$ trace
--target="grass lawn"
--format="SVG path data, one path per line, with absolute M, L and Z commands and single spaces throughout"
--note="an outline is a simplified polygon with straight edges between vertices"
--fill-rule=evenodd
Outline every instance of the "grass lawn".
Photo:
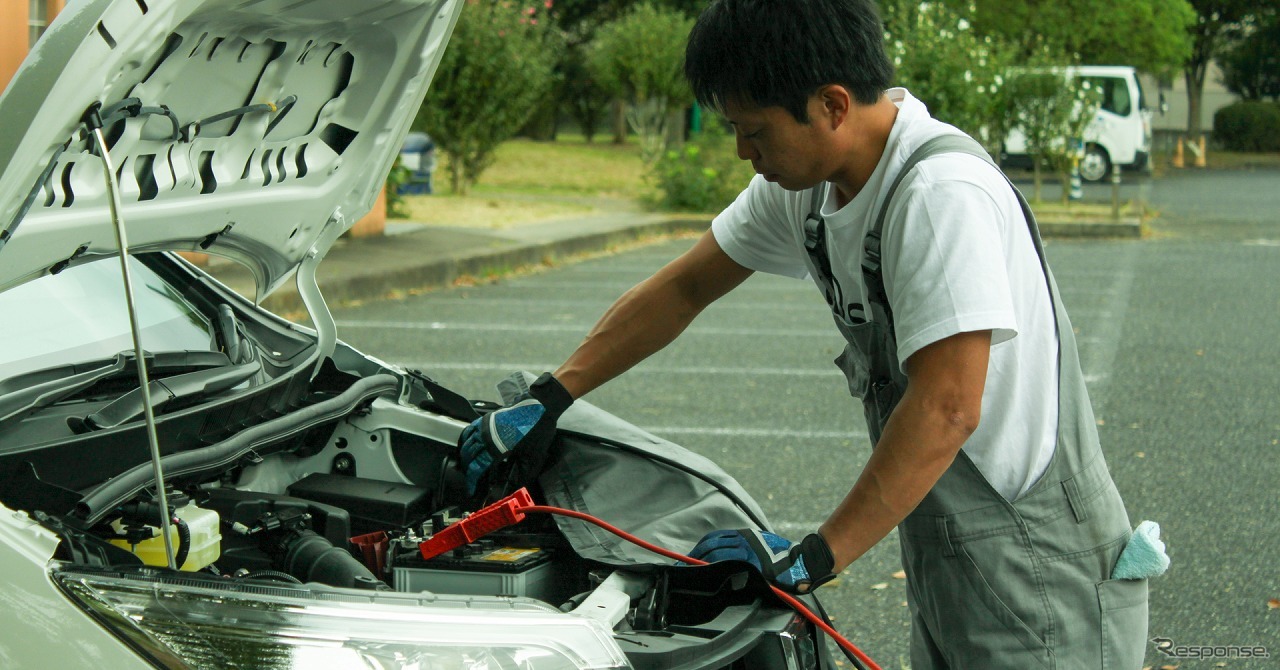
M 608 136 L 597 137 L 594 142 L 588 144 L 582 136 L 561 134 L 556 141 L 540 142 L 524 139 L 516 139 L 505 143 L 499 147 L 494 165 L 482 175 L 471 192 L 478 195 L 493 193 L 596 198 L 635 198 L 646 188 L 644 180 L 645 170 L 637 143 L 614 145 Z M 442 185 L 447 189 L 447 176 Z M 436 175 L 445 176 L 442 169 Z
M 1051 221 L 1094 222 L 1103 222 L 1112 220 L 1112 206 L 1108 204 L 1074 202 L 1065 205 L 1059 201 L 1042 201 L 1030 203 L 1038 220 Z M 1121 202 L 1120 215 L 1124 217 L 1134 217 L 1139 216 L 1138 204 L 1132 201 Z M 1149 216 L 1154 212 L 1149 208 L 1144 208 L 1143 216 Z
M 634 141 L 616 146 L 606 134 L 589 143 L 580 135 L 562 134 L 552 143 L 517 138 L 500 145 L 493 163 L 466 197 L 451 192 L 443 158 L 434 178 L 435 195 L 405 197 L 406 220 L 434 224 L 500 229 L 525 223 L 645 208 L 656 194 Z M 1207 159 L 1207 169 L 1280 169 L 1280 153 L 1248 154 L 1210 150 Z M 1110 219 L 1110 204 L 1074 203 L 1065 206 L 1058 202 L 1031 203 L 1040 218 L 1091 220 Z M 1156 178 L 1172 173 L 1170 155 L 1157 152 L 1152 159 Z M 1139 213 L 1135 203 L 1124 203 L 1122 215 L 1136 217 Z M 1192 165 L 1192 157 L 1184 154 L 1187 164 Z
M 1172 154 L 1162 150 L 1155 152 L 1152 157 L 1155 176 L 1159 177 L 1176 172 L 1204 169 L 1244 170 L 1261 169 L 1280 169 L 1280 152 L 1247 153 L 1226 151 L 1209 148 L 1206 153 L 1205 168 L 1194 168 L 1194 156 L 1190 151 L 1184 150 L 1184 168 L 1172 168 Z
M 637 144 L 614 145 L 608 136 L 600 136 L 590 144 L 580 135 L 561 134 L 555 142 L 541 142 L 518 138 L 501 144 L 494 161 L 466 196 L 456 195 L 450 187 L 447 172 L 447 158 L 443 158 L 432 179 L 436 193 L 429 196 L 409 196 L 405 198 L 406 219 L 419 222 L 474 227 L 503 228 L 523 223 L 637 208 L 653 191 L 645 179 L 645 170 Z

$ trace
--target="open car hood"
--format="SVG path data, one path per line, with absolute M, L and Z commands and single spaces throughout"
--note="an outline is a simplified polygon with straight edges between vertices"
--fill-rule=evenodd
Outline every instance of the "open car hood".
M 117 253 L 104 168 L 85 120 L 97 111 L 117 173 L 130 251 L 166 250 L 206 251 L 246 263 L 256 275 L 259 301 L 277 287 L 308 255 L 314 254 L 371 208 L 430 82 L 463 3 L 458 0 L 80 0 L 68 5 L 36 45 L 0 101 L 0 291 L 67 266 Z

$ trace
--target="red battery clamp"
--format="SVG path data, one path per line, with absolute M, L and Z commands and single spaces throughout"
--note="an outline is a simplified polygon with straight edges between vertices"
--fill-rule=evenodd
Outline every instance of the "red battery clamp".
M 512 494 L 452 524 L 421 543 L 419 549 L 423 559 L 431 559 L 453 549 L 469 544 L 490 533 L 522 521 L 525 515 L 520 511 L 535 504 L 526 489 L 522 488 Z

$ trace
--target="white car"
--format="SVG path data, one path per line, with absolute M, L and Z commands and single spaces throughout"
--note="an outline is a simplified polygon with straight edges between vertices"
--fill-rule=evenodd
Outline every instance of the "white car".
M 395 368 L 341 343 L 314 277 L 328 247 L 371 206 L 418 109 L 465 0 L 77 0 L 51 25 L 0 100 L 0 525 L 0 658 L 5 668 L 815 668 L 832 666 L 818 630 L 775 599 L 758 573 L 741 563 L 682 567 L 574 518 L 537 515 L 442 556 L 426 559 L 419 546 L 489 500 L 469 498 L 456 463 L 458 435 L 472 418 L 496 405 L 462 398 L 418 372 Z M 684 552 L 712 528 L 769 528 L 758 504 L 716 465 L 580 401 L 563 417 L 553 455 L 532 489 L 536 502 L 592 514 L 658 545 Z M 205 250 L 251 267 L 263 297 L 294 274 L 314 327 L 303 327 L 264 311 L 174 253 Z
M 1101 92 L 1101 105 L 1094 118 L 1086 128 L 1084 140 L 1084 154 L 1080 163 L 1080 175 L 1085 181 L 1096 182 L 1109 178 L 1114 165 L 1129 170 L 1139 170 L 1149 167 L 1152 137 L 1152 112 L 1146 106 L 1146 102 L 1135 68 L 1127 66 L 1082 65 L 1066 68 L 1068 75 L 1084 78 Z M 1015 128 L 1003 142 L 1001 164 L 1011 166 L 1030 166 L 1030 158 L 1026 152 L 1026 137 L 1020 129 Z

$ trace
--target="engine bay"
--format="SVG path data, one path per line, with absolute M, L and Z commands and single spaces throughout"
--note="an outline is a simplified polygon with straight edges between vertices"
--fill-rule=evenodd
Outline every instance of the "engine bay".
M 528 515 L 522 522 L 425 560 L 419 545 L 491 501 L 468 497 L 454 446 L 464 423 L 457 399 L 412 373 L 401 377 L 383 371 L 360 380 L 330 367 L 315 380 L 325 400 L 300 402 L 294 413 L 316 415 L 291 430 L 272 430 L 273 439 L 239 445 L 234 438 L 165 456 L 174 563 L 181 571 L 172 573 L 159 528 L 155 489 L 136 466 L 78 495 L 71 514 L 48 513 L 76 500 L 76 493 L 41 480 L 42 459 L 27 460 L 29 474 L 0 488 L 0 501 L 25 512 L 64 538 L 55 557 L 70 571 L 103 571 L 130 579 L 194 579 L 225 589 L 356 590 L 376 599 L 406 595 L 537 601 L 563 612 L 600 619 L 620 637 L 637 642 L 628 652 L 637 667 L 666 667 L 683 653 L 728 639 L 758 639 L 758 635 L 737 635 L 764 623 L 809 639 L 796 615 L 772 604 L 762 581 L 739 567 L 656 564 L 620 566 L 582 558 L 550 515 Z M 403 396 L 394 401 L 377 378 L 395 378 Z M 474 412 L 496 407 L 491 403 L 466 401 Z M 329 405 L 352 409 L 326 413 L 315 408 Z M 166 421 L 191 421 L 179 412 Z M 774 655 L 778 650 L 763 647 L 756 653 Z M 341 401 L 354 392 L 360 401 Z

